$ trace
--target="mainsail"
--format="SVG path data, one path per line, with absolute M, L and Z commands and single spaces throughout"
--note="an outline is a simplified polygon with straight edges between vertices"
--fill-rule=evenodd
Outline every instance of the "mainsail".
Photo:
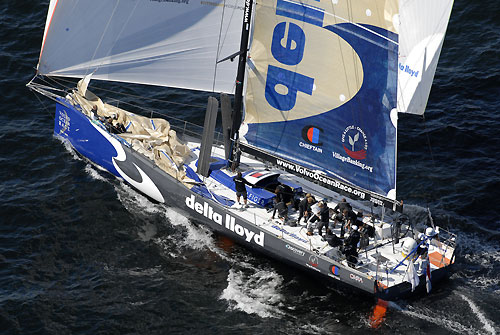
M 454 0 L 400 0 L 399 52 L 398 95 L 398 112 L 422 115 L 424 113 L 444 39 Z
M 74 77 L 81 78 L 90 73 L 97 79 L 193 89 L 197 90 L 234 93 L 234 81 L 237 63 L 228 61 L 217 64 L 217 60 L 223 59 L 239 49 L 243 8 L 243 0 L 209 0 L 205 1 L 173 0 L 124 1 L 116 0 L 103 1 L 99 0 L 52 0 L 49 9 L 38 67 L 38 73 L 45 75 Z
M 316 169 L 387 198 L 395 199 L 396 180 L 397 74 L 398 51 L 397 20 L 398 0 L 332 1 L 321 2 L 310 0 L 300 2 L 291 0 L 265 0 L 257 2 L 247 81 L 244 137 L 249 144 L 312 169 Z

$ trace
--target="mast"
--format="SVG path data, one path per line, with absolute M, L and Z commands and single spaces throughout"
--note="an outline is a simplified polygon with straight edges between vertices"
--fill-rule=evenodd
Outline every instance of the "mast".
M 228 164 L 233 168 L 236 168 L 239 164 L 239 156 L 237 153 L 237 145 L 236 145 L 239 135 L 238 131 L 242 120 L 243 85 L 245 77 L 247 53 L 248 49 L 248 43 L 250 31 L 250 26 L 253 3 L 253 0 L 245 0 L 245 8 L 243 18 L 241 41 L 240 47 L 238 68 L 236 80 L 236 84 L 234 106 L 232 117 L 233 123 L 230 131 L 231 145 L 231 151 Z

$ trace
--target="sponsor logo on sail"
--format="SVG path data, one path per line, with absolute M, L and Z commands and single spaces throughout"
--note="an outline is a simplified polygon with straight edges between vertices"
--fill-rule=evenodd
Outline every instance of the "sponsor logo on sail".
M 313 126 L 310 125 L 305 127 L 302 130 L 302 138 L 308 143 L 316 146 L 320 146 L 324 143 L 320 142 L 320 137 L 323 132 L 323 129 Z
M 346 127 L 342 135 L 341 139 L 344 150 L 347 156 L 344 155 L 338 152 L 332 152 L 333 158 L 337 159 L 345 163 L 348 163 L 356 166 L 371 173 L 373 172 L 373 167 L 365 163 L 360 162 L 366 158 L 368 148 L 368 144 L 367 137 L 363 129 L 357 126 L 351 125 Z
M 409 65 L 404 65 L 400 63 L 398 65 L 400 71 L 408 73 L 411 76 L 409 77 L 413 77 L 417 78 L 419 73 L 419 71 L 414 71 L 416 70 L 411 69 Z
M 348 156 L 354 159 L 358 160 L 362 160 L 366 158 L 368 147 L 368 143 L 367 138 L 363 130 L 357 126 L 351 125 L 344 129 L 342 136 L 342 141 L 343 147 Z
M 323 149 L 319 147 L 322 146 L 321 138 L 323 131 L 321 128 L 309 125 L 302 129 L 302 137 L 304 141 L 300 141 L 299 144 L 300 147 L 317 152 L 322 153 Z
M 236 223 L 235 222 L 235 218 L 229 214 L 224 215 L 217 212 L 206 202 L 197 202 L 195 197 L 196 196 L 192 195 L 186 198 L 185 202 L 187 207 L 202 215 L 212 221 L 231 231 L 240 236 L 250 243 L 252 242 L 263 247 L 264 245 L 264 233 L 261 231 L 257 233 Z

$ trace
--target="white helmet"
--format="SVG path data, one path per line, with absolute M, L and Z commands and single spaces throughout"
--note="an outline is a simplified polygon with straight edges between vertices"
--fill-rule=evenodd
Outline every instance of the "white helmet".
M 409 255 L 411 251 L 412 251 L 417 247 L 417 243 L 414 239 L 410 238 L 403 242 L 402 251 L 403 255 L 405 256 Z
M 435 232 L 433 228 L 432 227 L 428 227 L 427 229 L 426 227 L 425 235 L 429 237 L 431 237 L 435 235 Z
M 358 226 L 357 225 L 353 225 L 352 228 L 352 230 L 357 231 L 358 230 Z

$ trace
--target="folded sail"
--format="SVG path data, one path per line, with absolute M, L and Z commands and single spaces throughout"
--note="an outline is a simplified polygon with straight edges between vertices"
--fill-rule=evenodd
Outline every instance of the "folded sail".
M 400 0 L 399 54 L 398 93 L 398 112 L 422 115 L 425 110 L 444 39 L 454 0 Z
M 396 134 L 397 70 L 398 52 L 396 28 L 398 9 L 398 0 L 332 1 L 321 1 L 263 0 L 256 3 L 255 25 L 251 47 L 247 81 L 244 137 L 249 144 L 312 169 L 316 169 L 360 187 L 395 200 L 396 176 Z
M 219 0 L 201 1 L 179 0 L 172 1 L 158 0 L 141 1 L 97 0 L 51 0 L 37 72 L 46 75 L 81 77 L 93 72 L 93 78 L 97 79 L 231 93 L 233 92 L 237 63 L 228 61 L 217 64 L 217 61 L 239 50 L 243 9 L 243 0 Z

